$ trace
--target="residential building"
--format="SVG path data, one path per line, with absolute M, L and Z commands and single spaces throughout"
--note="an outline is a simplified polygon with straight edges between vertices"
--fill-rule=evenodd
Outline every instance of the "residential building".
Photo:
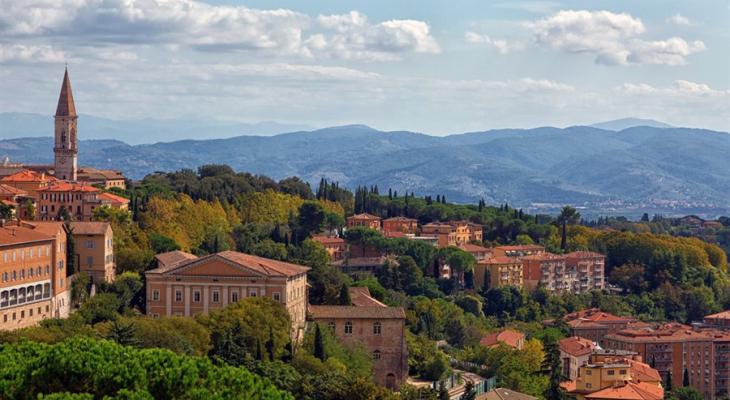
M 330 256 L 331 261 L 336 261 L 344 259 L 346 255 L 347 247 L 347 243 L 343 238 L 328 236 L 317 235 L 312 237 L 312 241 L 313 240 L 323 245 L 325 249 Z
M 306 317 L 307 295 L 307 275 L 308 267 L 232 251 L 226 251 L 201 257 L 178 251 L 157 255 L 158 267 L 146 272 L 146 313 L 152 317 L 165 316 L 191 316 L 219 309 L 246 297 L 266 296 L 282 304 L 288 311 L 292 325 L 291 338 L 296 341 L 302 340 Z
M 566 268 L 570 271 L 574 271 L 577 275 L 573 292 L 579 293 L 596 289 L 603 289 L 605 286 L 604 272 L 605 260 L 605 255 L 587 251 L 578 251 L 569 253 L 565 255 L 566 263 Z
M 91 185 L 101 185 L 105 189 L 118 188 L 123 190 L 126 189 L 126 179 L 120 171 L 99 169 L 91 167 L 81 167 L 77 173 L 77 177 L 78 181 Z
M 725 311 L 718 313 L 710 315 L 704 317 L 704 324 L 709 327 L 720 329 L 726 329 L 730 330 L 730 310 L 725 310 Z
M 485 335 L 480 341 L 480 345 L 487 347 L 496 347 L 503 344 L 518 350 L 522 350 L 524 346 L 525 336 L 523 333 L 512 329 L 505 329 Z
M 477 263 L 482 262 L 492 257 L 492 253 L 491 249 L 481 246 L 469 243 L 464 244 L 457 246 L 463 250 L 471 254 L 476 259 Z
M 75 105 L 67 69 L 65 70 L 55 116 L 54 173 L 55 177 L 62 180 L 77 181 L 78 157 L 77 128 L 77 123 L 78 117 L 76 113 Z
M 378 269 L 388 262 L 398 264 L 394 257 L 379 256 L 377 257 L 350 257 L 333 262 L 330 264 L 345 274 L 357 276 L 374 274 Z
M 309 305 L 310 320 L 320 325 L 320 329 L 330 329 L 341 343 L 347 346 L 364 346 L 373 359 L 373 373 L 375 382 L 388 388 L 396 390 L 405 382 L 408 376 L 408 353 L 405 338 L 406 331 L 405 322 L 406 317 L 404 309 L 400 307 L 387 307 L 372 299 L 375 303 L 370 302 L 362 306 L 354 304 L 350 306 Z M 352 297 L 359 298 L 358 303 L 362 304 L 363 298 L 370 293 L 361 292 Z
M 654 327 L 628 328 L 606 335 L 606 348 L 634 351 L 656 368 L 665 380 L 671 376 L 673 388 L 683 386 L 685 371 L 690 385 L 696 389 L 707 399 L 713 399 L 730 393 L 730 332 L 710 329 L 693 329 L 689 326 L 675 323 L 669 323 Z
M 613 386 L 585 395 L 584 398 L 590 400 L 660 400 L 664 399 L 664 390 L 643 382 L 635 383 L 629 382 L 619 386 Z
M 480 289 L 484 287 L 485 276 L 489 279 L 488 288 L 497 288 L 505 286 L 514 286 L 520 288 L 524 285 L 523 275 L 524 269 L 523 262 L 517 257 L 495 256 L 479 262 L 474 266 L 474 287 Z
M 575 336 L 562 339 L 558 342 L 563 368 L 563 375 L 572 381 L 578 377 L 578 369 L 585 364 L 587 364 L 592 353 L 598 346 L 596 343 L 588 339 Z
M 114 255 L 113 236 L 113 232 L 110 224 L 106 222 L 71 222 L 70 226 L 74 241 L 74 254 L 76 265 L 79 271 L 88 274 L 93 283 L 114 281 L 116 274 L 116 267 Z
M 525 284 L 528 289 L 534 289 L 539 285 L 541 285 L 550 292 L 574 292 L 575 283 L 578 277 L 572 269 L 567 268 L 565 256 L 548 253 L 539 253 L 541 254 L 528 255 L 520 258 L 524 264 L 524 274 Z
M 114 208 L 127 209 L 129 200 L 109 193 L 103 193 L 96 187 L 76 183 L 64 182 L 56 182 L 51 185 L 38 191 L 39 195 L 36 210 L 36 219 L 42 221 L 57 220 L 62 209 L 65 209 L 74 220 L 79 221 L 92 221 L 95 210 L 100 207 L 107 206 Z
M 596 359 L 590 358 L 588 362 L 580 366 L 577 377 L 561 385 L 569 394 L 578 400 L 593 399 L 613 399 L 617 393 L 628 394 L 630 399 L 643 399 L 644 397 L 635 397 L 634 390 L 659 397 L 645 397 L 650 399 L 659 400 L 663 398 L 663 390 L 659 373 L 647 364 L 630 358 L 622 357 L 601 357 Z
M 347 227 L 349 228 L 362 227 L 377 230 L 381 230 L 381 218 L 367 213 L 362 213 L 351 216 L 347 218 Z
M 630 326 L 646 326 L 646 324 L 641 323 L 633 317 L 623 317 L 608 313 L 596 308 L 592 308 L 579 311 L 565 315 L 563 318 L 569 327 L 571 336 L 577 336 L 588 339 L 605 347 L 605 343 L 604 339 L 606 335 L 617 332 Z
M 397 232 L 405 234 L 410 234 L 415 235 L 417 232 L 417 220 L 415 219 L 404 217 L 391 217 L 393 218 L 388 218 L 382 221 L 382 228 L 384 233 Z
M 487 392 L 477 395 L 476 400 L 537 400 L 537 398 L 529 395 L 512 390 L 504 388 L 496 388 Z
M 509 245 L 505 246 L 498 246 L 493 249 L 493 255 L 496 256 L 521 257 L 532 255 L 541 254 L 545 253 L 545 249 L 544 246 L 538 245 Z
M 37 191 L 47 187 L 52 183 L 58 181 L 54 177 L 45 173 L 28 170 L 24 170 L 5 177 L 0 180 L 2 184 L 22 191 L 32 198 L 37 199 L 38 195 Z
M 62 234 L 49 234 L 53 229 L 41 230 L 21 225 L 1 224 L 0 233 L 0 330 L 10 330 L 32 326 L 47 318 L 68 316 L 68 282 L 66 278 L 65 259 L 65 243 L 58 241 Z
M 421 234 L 424 236 L 438 237 L 437 246 L 440 247 L 457 246 L 457 234 L 452 225 L 445 223 L 433 222 L 422 226 L 421 229 Z
M 23 190 L 4 184 L 0 184 L 0 203 L 4 204 L 7 206 L 12 207 L 13 211 L 13 216 L 22 219 L 28 219 L 24 215 L 26 210 L 22 207 L 26 201 L 30 201 L 34 203 L 33 199 L 29 197 L 28 193 Z

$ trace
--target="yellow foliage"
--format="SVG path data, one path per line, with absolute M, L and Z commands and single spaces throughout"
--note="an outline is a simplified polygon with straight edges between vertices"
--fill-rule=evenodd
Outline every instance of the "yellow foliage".
M 241 223 L 256 223 L 287 224 L 290 215 L 297 216 L 299 208 L 302 204 L 304 200 L 298 196 L 294 196 L 277 192 L 268 188 L 266 191 L 250 193 L 242 196 L 240 203 L 239 210 L 241 210 Z

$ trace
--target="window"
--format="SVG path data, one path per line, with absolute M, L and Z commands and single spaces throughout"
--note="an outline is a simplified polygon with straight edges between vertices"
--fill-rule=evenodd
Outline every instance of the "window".
M 278 302 L 280 302 L 281 298 L 281 296 L 279 292 L 275 292 L 274 294 L 273 292 L 273 299 Z
M 160 293 L 158 289 L 157 291 L 156 289 L 152 291 L 152 300 L 155 301 L 159 301 L 160 297 Z
M 332 332 L 335 332 L 336 328 L 336 323 L 333 321 L 329 321 L 327 325 L 328 325 L 328 329 Z
M 373 334 L 376 335 L 380 335 L 381 333 L 382 327 L 380 322 L 378 321 L 377 321 L 373 323 Z
M 590 389 L 591 387 L 591 383 L 586 383 L 586 388 Z
M 215 290 L 212 293 L 212 300 L 215 304 L 216 303 L 220 302 L 220 295 L 219 291 Z
M 609 375 L 615 375 L 615 370 L 610 370 L 606 373 Z
M 626 370 L 621 370 L 620 369 L 619 374 L 623 375 L 627 373 Z
M 352 334 L 352 323 L 349 321 L 347 321 L 344 326 L 344 332 L 347 336 L 348 335 Z
M 178 289 L 176 289 L 175 292 L 175 302 L 181 302 L 182 300 L 182 291 Z
M 93 249 L 94 247 L 94 241 L 92 240 L 86 240 L 85 245 L 86 248 L 89 249 Z
M 375 350 L 372 355 L 373 360 L 380 360 L 381 358 L 381 352 L 379 350 Z
M 249 292 L 249 296 L 252 297 L 257 297 L 257 289 L 250 289 Z
M 87 264 L 90 268 L 93 264 L 93 256 L 87 256 L 86 262 L 87 260 Z
M 590 369 L 586 371 L 586 375 L 592 375 L 592 369 L 591 371 Z
M 193 292 L 193 301 L 196 302 L 200 302 L 201 300 L 201 292 L 198 290 L 197 290 Z
M 231 291 L 231 301 L 235 303 L 236 302 L 238 302 L 239 298 L 239 293 L 237 291 L 233 291 L 232 293 Z

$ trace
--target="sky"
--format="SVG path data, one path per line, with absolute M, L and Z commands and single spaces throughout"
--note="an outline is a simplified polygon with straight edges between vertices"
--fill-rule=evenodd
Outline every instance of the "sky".
M 654 0 L 570 1 L 458 0 L 280 1 L 272 0 L 0 0 L 0 112 L 24 112 L 53 115 L 64 67 L 67 62 L 79 113 L 115 119 L 225 120 L 247 122 L 273 121 L 319 127 L 363 123 L 382 130 L 411 130 L 436 135 L 501 128 L 579 125 L 626 117 L 652 118 L 674 125 L 730 131 L 730 0 Z

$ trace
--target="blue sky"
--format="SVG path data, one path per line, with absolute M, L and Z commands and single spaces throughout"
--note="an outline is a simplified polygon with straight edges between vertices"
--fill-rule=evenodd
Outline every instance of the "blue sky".
M 730 131 L 730 1 L 352 1 L 210 1 L 35 0 L 27 2 L 0 0 L 0 110 L 52 114 L 64 63 L 68 62 L 79 112 L 108 118 L 221 119 L 247 122 L 272 121 L 302 124 L 317 127 L 361 122 L 385 130 L 405 129 L 440 134 L 508 127 L 563 126 L 590 123 L 629 116 L 658 119 L 672 124 Z

